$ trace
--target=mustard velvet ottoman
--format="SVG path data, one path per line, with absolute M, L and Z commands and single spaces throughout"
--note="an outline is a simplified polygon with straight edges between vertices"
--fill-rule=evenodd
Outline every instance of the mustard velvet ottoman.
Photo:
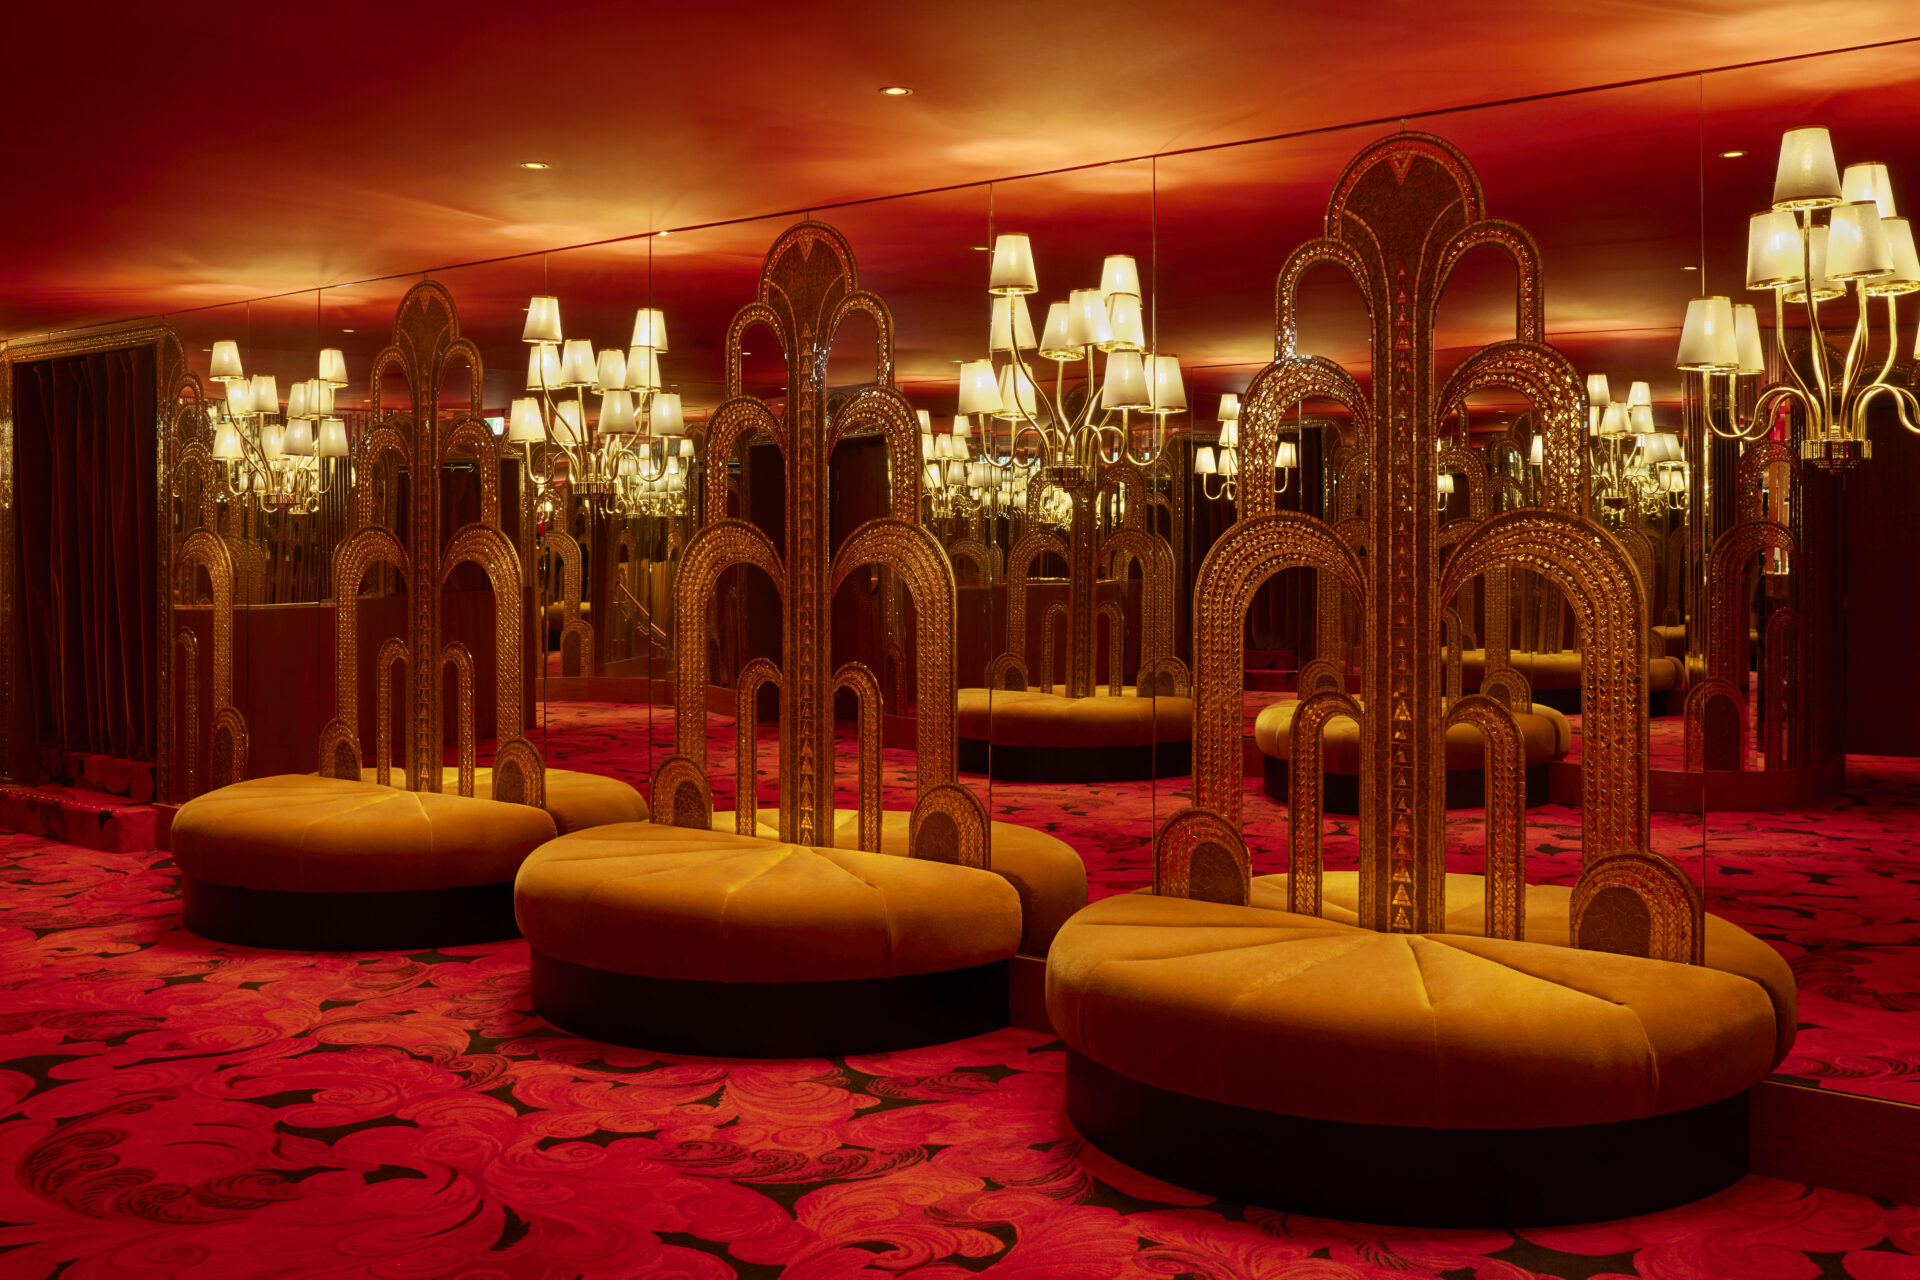
M 1516 650 L 1509 653 L 1509 665 L 1528 680 L 1536 704 L 1546 704 L 1566 714 L 1578 713 L 1581 708 L 1582 654 L 1577 650 L 1539 652 Z M 1684 652 L 1678 658 L 1656 652 L 1649 659 L 1647 669 L 1648 714 L 1665 716 L 1670 708 L 1669 694 L 1685 686 Z M 1486 654 L 1484 649 L 1462 650 L 1462 686 L 1468 693 L 1479 689 L 1485 674 Z M 1651 647 L 1657 651 L 1665 642 L 1655 635 Z
M 558 835 L 594 826 L 648 820 L 650 812 L 646 799 L 630 784 L 607 776 L 548 767 L 544 771 L 542 807 L 552 819 Z M 492 800 L 492 768 L 483 766 L 475 769 L 474 798 Z M 443 793 L 452 794 L 457 790 L 457 771 L 448 769 L 443 776 Z M 378 773 L 370 768 L 362 770 L 362 781 L 374 781 Z M 393 785 L 403 785 L 401 771 L 396 769 L 389 775 Z
M 1140 697 L 1136 688 L 1126 688 L 1116 697 L 1103 688 L 1088 698 L 1066 698 L 1063 685 L 1053 691 L 968 688 L 957 692 L 957 721 L 960 769 L 1006 780 L 1052 782 L 1120 781 L 1179 775 L 1191 772 L 1194 703 L 1190 697 L 1166 695 Z
M 1567 755 L 1572 743 L 1572 727 L 1564 714 L 1550 706 L 1535 702 L 1529 711 L 1515 716 L 1525 755 L 1525 802 L 1528 808 L 1548 802 L 1550 787 L 1548 766 Z M 1324 811 L 1337 814 L 1358 814 L 1360 739 L 1358 724 L 1348 718 L 1330 720 L 1324 730 L 1323 756 L 1325 769 L 1322 802 Z M 1446 778 L 1445 804 L 1450 808 L 1481 807 L 1485 801 L 1485 737 L 1478 728 L 1467 723 L 1448 727 L 1445 740 Z M 1268 705 L 1256 716 L 1254 738 L 1263 758 L 1263 791 L 1283 804 L 1290 801 L 1291 727 L 1300 702 L 1290 699 Z
M 1524 941 L 1480 937 L 1483 900 L 1480 876 L 1448 875 L 1449 934 L 1378 934 L 1355 924 L 1356 875 L 1327 874 L 1321 918 L 1288 912 L 1285 876 L 1255 877 L 1247 906 L 1132 893 L 1095 902 L 1063 927 L 1048 958 L 1047 1009 L 1069 1051 L 1067 1113 L 1085 1138 L 1127 1163 L 1179 1185 L 1298 1213 L 1420 1226 L 1516 1225 L 1608 1219 L 1674 1206 L 1720 1190 L 1747 1173 L 1746 1093 L 1787 1054 L 1795 1033 L 1795 983 L 1786 962 L 1761 940 L 1708 915 L 1704 965 L 1688 966 L 1568 947 L 1568 888 L 1529 886 Z
M 529 943 L 534 1008 L 552 1023 L 577 1035 L 661 1051 L 729 1057 L 807 1057 L 883 1051 L 956 1039 L 1007 1025 L 1007 962 L 1020 947 L 1024 925 L 1020 894 L 1008 879 L 993 872 L 882 852 L 801 846 L 766 837 L 652 824 L 617 824 L 574 833 L 542 845 L 521 866 L 514 891 L 518 923 Z
M 216 941 L 291 950 L 363 950 L 418 949 L 514 937 L 510 884 L 524 857 L 557 834 L 554 819 L 540 808 L 455 795 L 411 792 L 371 782 L 306 775 L 283 775 L 242 781 L 199 796 L 182 806 L 173 822 L 169 847 L 182 875 L 183 922 L 189 930 Z

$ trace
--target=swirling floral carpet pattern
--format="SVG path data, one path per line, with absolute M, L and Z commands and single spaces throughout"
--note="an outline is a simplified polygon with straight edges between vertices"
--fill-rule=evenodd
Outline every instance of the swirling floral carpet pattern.
M 718 1062 L 612 1048 L 551 1030 L 528 1009 L 524 943 L 510 942 L 424 953 L 284 954 L 213 945 L 179 928 L 174 868 L 163 854 L 110 854 L 29 836 L 0 837 L 0 1169 L 0 1277 L 71 1280 L 271 1277 L 518 1278 L 713 1277 L 1258 1277 L 1513 1280 L 1524 1276 L 1895 1280 L 1920 1275 L 1920 1209 L 1755 1177 L 1684 1209 L 1614 1223 L 1521 1231 L 1404 1231 L 1305 1218 L 1196 1195 L 1136 1174 L 1080 1143 L 1062 1115 L 1060 1046 L 1043 1035 L 1014 1029 L 926 1050 L 837 1060 Z M 1143 786 L 1055 796 L 1049 818 L 1097 864 L 1101 893 L 1134 887 L 1145 869 L 1143 851 L 1105 827 L 1145 826 L 1177 801 Z M 550 758 L 644 778 L 648 717 L 586 707 L 570 722 L 556 709 L 546 739 Z M 994 787 L 994 809 L 1034 821 L 1040 799 Z M 894 755 L 890 781 L 898 788 L 911 761 Z

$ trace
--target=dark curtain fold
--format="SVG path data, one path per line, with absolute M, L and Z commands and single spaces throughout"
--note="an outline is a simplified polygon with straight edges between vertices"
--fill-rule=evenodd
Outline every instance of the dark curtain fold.
M 25 711 L 34 744 L 44 755 L 83 752 L 147 761 L 155 759 L 156 614 L 158 585 L 152 541 L 156 527 L 157 471 L 156 375 L 153 348 L 141 347 L 16 365 L 14 390 L 19 564 L 17 592 Z

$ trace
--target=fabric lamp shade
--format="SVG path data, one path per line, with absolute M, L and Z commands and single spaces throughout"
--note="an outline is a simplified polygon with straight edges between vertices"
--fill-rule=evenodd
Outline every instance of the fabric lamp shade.
M 552 434 L 555 441 L 564 445 L 576 445 L 584 441 L 584 428 L 580 403 L 575 400 L 566 400 L 555 403 L 551 424 Z
M 1897 214 L 1887 165 L 1880 163 L 1858 163 L 1847 166 L 1843 173 L 1841 183 L 1841 199 L 1848 202 L 1873 202 L 1882 218 L 1891 218 Z
M 229 416 L 236 419 L 248 416 L 252 413 L 252 392 L 249 382 L 242 380 L 229 381 L 226 386 L 227 397 L 227 407 Z
M 971 437 L 971 421 L 967 415 L 959 414 L 954 417 L 951 426 L 951 433 L 956 439 L 965 440 Z
M 681 395 L 671 392 L 658 392 L 653 395 L 650 406 L 650 428 L 653 434 L 661 436 L 678 436 L 685 432 Z
M 1438 492 L 1446 496 L 1456 491 L 1453 473 L 1443 472 L 1438 475 Z
M 285 428 L 282 439 L 282 448 L 289 457 L 314 457 L 314 435 L 312 421 L 303 418 L 290 421 Z
M 1610 393 L 1608 377 L 1605 373 L 1588 374 L 1587 387 L 1590 405 L 1603 408 L 1610 402 Z
M 1003 233 L 996 238 L 993 249 L 989 293 L 997 295 L 1017 295 L 1030 294 L 1037 291 L 1037 279 L 1030 241 L 1028 235 L 1016 233 Z
M 923 434 L 932 431 L 931 413 L 927 410 L 915 410 L 915 417 L 918 428 Z
M 1765 361 L 1757 310 L 1753 305 L 1741 304 L 1733 306 L 1734 320 L 1735 344 L 1738 362 L 1737 371 L 1742 374 L 1757 374 L 1765 372 Z
M 1294 441 L 1284 440 L 1277 443 L 1275 458 L 1275 470 L 1290 470 L 1298 467 L 1298 447 Z
M 1810 228 L 1806 234 L 1805 253 L 1811 259 L 1813 283 L 1813 296 L 1816 301 L 1829 300 L 1844 296 L 1844 286 L 1836 283 L 1827 277 L 1827 257 L 1830 228 L 1824 224 Z M 1789 302 L 1805 302 L 1807 295 L 1803 261 L 1795 267 L 1794 276 L 1783 289 L 1782 298 Z
M 1237 447 L 1239 442 L 1238 419 L 1222 422 L 1217 440 L 1222 447 Z
M 544 343 L 559 344 L 563 339 L 558 298 L 550 296 L 536 296 L 530 299 L 523 331 L 523 341 L 529 343 Z
M 1010 421 L 1023 416 L 1031 419 L 1037 407 L 1037 389 L 1032 377 L 1021 367 L 1010 364 L 1001 369 L 997 390 L 997 396 L 1002 407 L 994 415 Z
M 603 393 L 597 430 L 600 435 L 629 435 L 637 432 L 638 424 L 631 392 L 622 386 L 610 387 Z M 655 410 L 657 416 L 658 408 L 656 403 Z
M 1032 350 L 1036 344 L 1028 301 L 1024 295 L 997 295 L 992 300 L 989 349 L 994 352 L 1009 352 L 1015 350 Z
M 607 348 L 600 351 L 597 356 L 595 378 L 591 389 L 602 396 L 614 389 L 626 389 L 627 377 L 625 354 L 619 348 Z
M 1800 278 L 1804 273 L 1802 237 L 1797 217 L 1792 212 L 1773 210 L 1754 215 L 1749 224 L 1746 282 L 1749 289 L 1777 288 Z
M 1876 205 L 1869 200 L 1835 205 L 1830 214 L 1825 274 L 1830 281 L 1846 281 L 1888 274 L 1893 268 L 1892 253 Z
M 1142 293 L 1136 260 L 1131 255 L 1108 255 L 1103 263 L 1100 291 L 1103 301 L 1109 300 L 1116 294 L 1129 294 L 1138 299 Z
M 1107 300 L 1108 326 L 1112 337 L 1100 345 L 1103 351 L 1145 351 L 1146 344 L 1143 314 L 1139 297 L 1133 294 L 1115 293 Z
M 1631 433 L 1644 436 L 1654 432 L 1653 412 L 1650 405 L 1640 404 L 1629 404 L 1628 409 L 1628 426 Z
M 1150 403 L 1143 357 L 1137 351 L 1117 351 L 1108 357 L 1101 395 L 1102 407 L 1108 409 L 1147 409 Z
M 285 457 L 284 440 L 285 429 L 281 424 L 269 422 L 263 426 L 260 433 L 260 445 L 263 456 L 270 461 L 279 461 Z
M 1166 355 L 1153 355 L 1147 369 L 1150 410 L 1157 414 L 1170 414 L 1187 409 L 1187 398 L 1178 357 Z
M 1529 449 L 1528 462 L 1534 466 L 1542 466 L 1544 462 L 1544 438 L 1537 435 L 1532 438 Z
M 1738 367 L 1739 362 L 1734 330 L 1734 319 L 1731 300 L 1723 296 L 1691 299 L 1688 306 L 1676 361 L 1677 368 L 1689 371 L 1731 371 Z M 1635 384 L 1636 392 L 1644 384 Z
M 1218 457 L 1219 474 L 1228 477 L 1237 476 L 1239 469 L 1237 450 L 1222 450 Z
M 326 348 L 321 351 L 319 361 L 319 381 L 332 387 L 337 388 L 348 385 L 344 354 L 342 350 L 337 348 Z
M 1605 437 L 1614 437 L 1627 434 L 1627 405 L 1619 402 L 1610 402 L 1602 412 L 1598 427 L 1598 434 Z
M 243 457 L 244 449 L 239 432 L 233 425 L 228 424 L 220 426 L 215 433 L 211 455 L 216 461 L 235 461 Z
M 632 391 L 639 392 L 657 391 L 661 385 L 657 349 L 635 347 L 629 349 L 626 361 L 626 388 Z
M 1866 292 L 1875 295 L 1896 295 L 1920 290 L 1920 256 L 1916 256 L 1916 246 L 1910 222 L 1904 217 L 1882 217 L 1881 225 L 1887 239 L 1893 266 L 1890 272 L 1866 282 Z
M 660 309 L 642 308 L 637 311 L 635 324 L 630 345 L 658 352 L 668 351 L 667 330 L 663 313 Z
M 1002 411 L 1003 405 L 991 363 L 984 360 L 965 362 L 961 367 L 957 402 L 959 412 L 970 415 L 997 414 Z
M 1238 395 L 1234 393 L 1226 393 L 1221 396 L 1217 415 L 1218 421 L 1223 422 L 1238 421 L 1241 411 L 1241 407 Z
M 1217 474 L 1217 468 L 1213 446 L 1201 445 L 1196 452 L 1194 466 L 1194 472 L 1198 475 L 1212 475 Z
M 1636 380 L 1630 384 L 1627 401 L 1628 405 L 1651 405 L 1650 383 L 1642 380 Z
M 215 342 L 212 349 L 209 376 L 211 380 L 224 383 L 244 380 L 237 342 L 230 340 L 220 340 Z
M 1056 361 L 1065 361 L 1078 358 L 1080 352 L 1069 343 L 1070 311 L 1068 302 L 1058 302 L 1050 303 L 1040 343 L 1040 354 L 1045 358 Z
M 942 487 L 942 473 L 938 465 L 930 463 L 923 467 L 922 479 L 924 487 L 936 489 Z
M 250 381 L 250 405 L 252 413 L 261 414 L 273 414 L 278 412 L 280 408 L 275 375 L 255 374 Z
M 290 389 L 288 403 L 286 409 L 286 417 L 290 420 L 304 419 L 309 416 L 308 407 L 309 385 L 305 380 L 293 384 Z
M 529 353 L 526 389 L 534 391 L 559 389 L 560 357 L 557 347 L 552 344 L 538 344 L 530 348 Z
M 563 388 L 585 388 L 594 384 L 597 374 L 593 350 L 590 341 L 583 339 L 569 339 L 563 345 L 559 372 L 558 385 Z
M 920 437 L 921 447 L 921 456 L 924 461 L 934 457 L 937 446 L 936 437 L 930 432 L 922 432 Z
M 1097 289 L 1072 290 L 1068 303 L 1067 343 L 1070 348 L 1083 349 L 1088 346 L 1104 346 L 1114 339 L 1107 312 Z
M 1772 202 L 1776 210 L 1819 208 L 1840 203 L 1841 186 L 1828 129 L 1822 127 L 1791 129 L 1782 137 Z
M 544 440 L 545 434 L 537 401 L 529 396 L 512 400 L 509 412 L 506 437 L 510 443 L 531 444 Z

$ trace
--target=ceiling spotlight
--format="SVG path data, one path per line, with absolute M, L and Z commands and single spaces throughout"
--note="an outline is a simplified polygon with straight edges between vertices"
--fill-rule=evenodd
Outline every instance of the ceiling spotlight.
M 1681 269 L 1684 271 L 1697 271 L 1699 267 L 1692 265 L 1683 265 Z
M 340 331 L 343 333 L 351 333 L 355 332 L 355 329 L 351 328 L 344 328 Z
M 883 95 L 887 96 L 902 97 L 911 95 L 914 91 L 911 87 L 899 85 L 888 85 L 880 87 L 879 92 Z
M 1721 158 L 1738 158 L 1747 154 L 1745 150 L 1737 149 L 1720 152 Z
M 537 161 L 524 161 L 519 163 L 519 167 L 529 170 L 546 170 L 551 167 L 550 163 Z

